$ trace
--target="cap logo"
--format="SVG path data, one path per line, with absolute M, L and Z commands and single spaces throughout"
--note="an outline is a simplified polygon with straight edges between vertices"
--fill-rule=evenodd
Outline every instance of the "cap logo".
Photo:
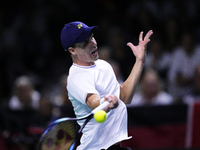
M 81 23 L 77 25 L 78 29 L 82 29 L 81 28 L 83 25 Z

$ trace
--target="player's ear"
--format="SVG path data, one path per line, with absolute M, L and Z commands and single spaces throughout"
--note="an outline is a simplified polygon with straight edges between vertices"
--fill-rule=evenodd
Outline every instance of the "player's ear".
M 76 54 L 76 50 L 72 47 L 69 47 L 68 50 L 72 55 L 75 55 Z

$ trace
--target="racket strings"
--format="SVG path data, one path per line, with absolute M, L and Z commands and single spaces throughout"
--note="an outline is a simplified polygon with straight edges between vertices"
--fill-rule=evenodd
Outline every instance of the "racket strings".
M 42 142 L 42 150 L 65 150 L 70 148 L 74 141 L 77 133 L 76 129 L 76 125 L 74 121 L 64 121 L 66 122 L 62 122 L 52 127 L 44 137 L 43 141 Z

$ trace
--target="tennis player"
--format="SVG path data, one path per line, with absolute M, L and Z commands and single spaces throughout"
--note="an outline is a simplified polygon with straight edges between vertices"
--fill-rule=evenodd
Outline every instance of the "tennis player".
M 145 47 L 150 40 L 149 38 L 154 33 L 150 30 L 143 39 L 143 32 L 140 33 L 139 38 L 139 43 L 136 47 L 131 43 L 126 44 L 131 48 L 136 58 L 136 61 L 129 76 L 126 80 L 122 85 L 119 84 L 116 78 L 113 70 L 110 64 L 103 60 L 99 59 L 97 44 L 93 34 L 93 30 L 99 27 L 95 26 L 90 27 L 83 23 L 78 21 L 76 22 L 71 22 L 65 25 L 62 30 L 60 36 L 62 45 L 64 49 L 70 53 L 73 63 L 69 71 L 69 75 L 67 81 L 67 86 L 68 94 L 69 98 L 73 105 L 76 117 L 81 117 L 88 114 L 95 108 L 105 101 L 109 101 L 110 103 L 105 109 L 107 112 L 107 120 L 103 123 L 98 123 L 93 119 L 89 122 L 83 130 L 83 134 L 81 138 L 80 144 L 76 150 L 97 150 L 106 149 L 110 150 L 112 149 L 116 150 L 129 149 L 131 148 L 124 148 L 120 147 L 120 141 L 126 140 L 130 139 L 127 132 L 127 109 L 125 104 L 130 103 L 134 94 L 134 91 L 143 69 L 145 58 Z M 81 125 L 85 121 L 79 121 L 78 124 Z

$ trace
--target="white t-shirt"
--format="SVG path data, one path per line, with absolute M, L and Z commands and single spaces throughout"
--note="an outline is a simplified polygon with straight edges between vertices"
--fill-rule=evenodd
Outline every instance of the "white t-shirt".
M 80 66 L 73 64 L 70 69 L 67 83 L 68 83 L 67 87 L 69 98 L 71 101 L 75 111 L 76 117 L 81 117 L 86 115 L 92 111 L 87 105 L 85 100 L 88 93 L 92 93 L 99 94 L 100 98 L 104 98 L 105 95 L 110 94 L 115 95 L 119 98 L 120 90 L 120 86 L 116 78 L 112 68 L 106 61 L 98 59 L 95 63 L 95 65 L 91 66 Z M 125 104 L 119 99 L 119 106 L 115 109 L 111 110 L 107 115 L 107 120 L 103 123 L 98 123 L 93 119 L 87 124 L 83 130 L 83 134 L 81 138 L 81 143 L 77 150 L 95 150 L 106 149 L 112 145 L 116 143 L 129 138 L 127 132 L 127 109 Z M 79 125 L 83 124 L 84 120 L 80 120 L 82 121 L 78 121 Z

